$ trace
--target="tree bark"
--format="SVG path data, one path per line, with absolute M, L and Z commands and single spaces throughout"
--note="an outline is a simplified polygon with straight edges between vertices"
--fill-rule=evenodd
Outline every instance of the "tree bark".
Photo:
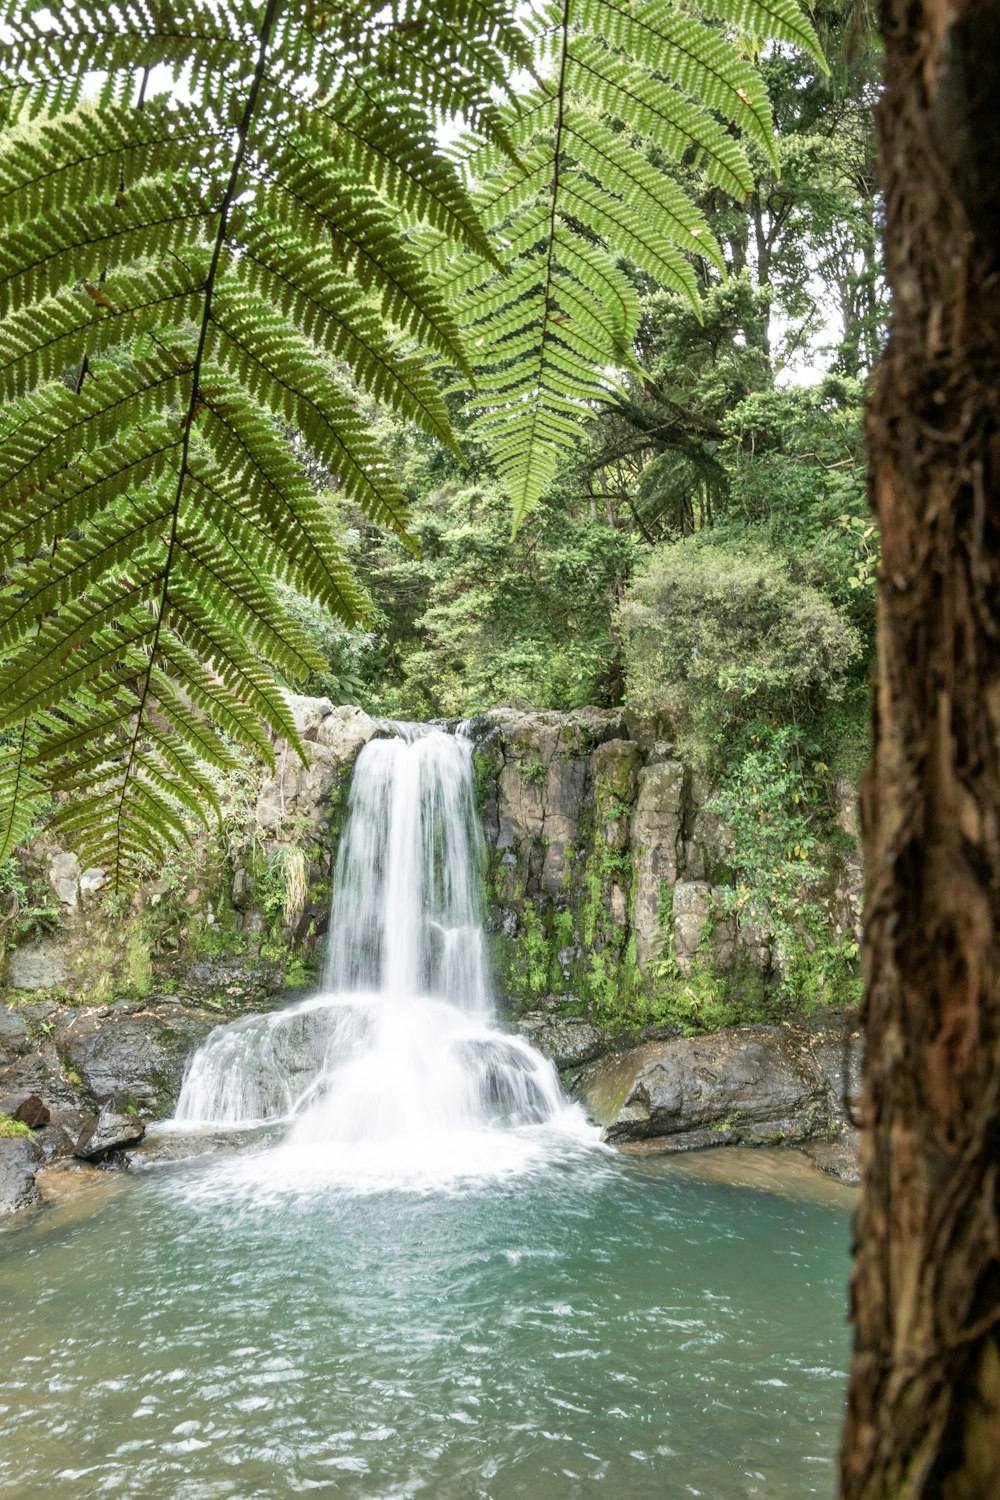
M 882 0 L 887 83 L 880 112 L 888 274 L 894 297 L 893 327 L 869 418 L 873 502 L 881 527 L 884 557 L 879 589 L 874 761 L 865 784 L 867 1046 L 862 1129 L 863 1181 L 852 1292 L 855 1339 L 842 1465 L 843 1500 L 997 1500 L 1000 1495 L 1000 607 L 1000 0 Z

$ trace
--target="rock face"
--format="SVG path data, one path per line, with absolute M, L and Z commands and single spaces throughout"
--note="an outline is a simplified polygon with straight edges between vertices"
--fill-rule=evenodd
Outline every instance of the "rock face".
M 49 1141 L 54 1150 L 58 1140 L 57 1126 L 77 1141 L 85 1114 L 96 1114 L 114 1099 L 143 1118 L 160 1118 L 171 1113 L 189 1051 L 219 1022 L 220 1012 L 169 1000 L 146 1002 L 122 1002 L 94 1009 L 58 1004 L 23 1006 L 18 1013 L 0 1009 L 0 1019 L 15 1036 L 17 1051 L 7 1050 L 0 1065 L 0 1112 L 14 1114 L 33 1096 L 33 1114 L 52 1132 Z M 51 1125 L 41 1119 L 43 1111 L 51 1113 Z
M 254 813 L 256 825 L 263 830 L 280 830 L 283 824 L 298 818 L 318 826 L 323 820 L 328 802 L 346 765 L 351 764 L 362 746 L 376 734 L 378 725 L 362 710 L 352 706 L 334 706 L 330 700 L 291 695 L 289 701 L 308 759 L 305 766 L 283 741 L 276 746 L 277 773 L 261 787 Z
M 35 1181 L 35 1175 L 43 1160 L 42 1151 L 33 1139 L 25 1137 L 0 1138 L 0 1216 L 18 1212 L 36 1205 L 40 1200 L 40 1194 Z
M 711 792 L 672 751 L 661 724 L 645 724 L 620 711 L 589 709 L 563 714 L 504 709 L 474 720 L 473 730 L 481 771 L 484 823 L 490 854 L 489 892 L 492 925 L 508 950 L 499 957 L 506 991 L 524 1005 L 551 991 L 570 990 L 585 1000 L 643 985 L 644 978 L 666 963 L 681 977 L 708 966 L 737 1001 L 745 991 L 759 997 L 775 979 L 769 945 L 725 915 L 725 887 L 733 880 L 727 862 L 733 836 L 706 805 Z
M 827 1159 L 818 1163 L 844 1177 L 851 1169 L 846 1113 L 860 1070 L 860 1038 L 847 1017 L 828 1017 L 824 1028 L 757 1026 L 731 1029 L 700 1037 L 672 1037 L 606 1055 L 584 1067 L 575 1080 L 574 1090 L 602 1130 L 604 1140 L 630 1149 L 672 1151 L 723 1145 L 787 1144 L 817 1140 L 827 1147 Z M 840 1148 L 840 1162 L 834 1160 L 833 1144 Z
M 0 1112 L 14 1116 L 33 1128 L 33 1137 L 0 1138 L 0 1215 L 31 1206 L 39 1201 L 33 1175 L 41 1165 L 75 1156 L 87 1162 L 104 1161 L 108 1152 L 119 1154 L 142 1139 L 147 1121 L 172 1114 L 190 1052 L 228 1013 L 221 1007 L 161 998 L 142 1002 L 126 1001 L 90 1008 L 48 1001 L 24 1004 L 14 1011 L 0 1005 Z
M 548 992 L 569 992 L 600 1007 L 601 996 L 648 991 L 651 976 L 670 970 L 676 979 L 709 972 L 729 1001 L 761 1015 L 760 1001 L 781 978 L 767 937 L 729 916 L 733 833 L 710 808 L 711 789 L 675 755 L 665 726 L 623 711 L 591 709 L 559 714 L 500 708 L 474 721 L 472 728 L 479 760 L 484 823 L 490 853 L 489 900 L 507 995 L 529 1008 Z M 859 882 L 852 858 L 843 858 L 832 871 L 831 890 L 817 895 L 828 907 L 833 940 L 853 936 L 858 916 Z
M 109 913 L 104 902 L 106 874 L 101 868 L 82 869 L 75 855 L 44 838 L 23 853 L 21 871 L 41 923 L 1 959 L 3 988 L 20 996 L 33 993 L 94 1004 L 121 994 L 149 994 L 157 979 L 195 997 L 219 995 L 240 1000 L 260 999 L 281 988 L 283 971 L 290 957 L 308 965 L 325 930 L 336 816 L 355 756 L 379 728 L 360 708 L 333 705 L 328 699 L 289 698 L 306 760 L 281 741 L 274 746 L 276 773 L 261 783 L 241 825 L 231 827 L 224 838 L 196 840 L 190 855 L 171 860 L 134 895 L 129 911 Z M 292 904 L 275 899 L 291 857 L 299 863 L 301 898 Z

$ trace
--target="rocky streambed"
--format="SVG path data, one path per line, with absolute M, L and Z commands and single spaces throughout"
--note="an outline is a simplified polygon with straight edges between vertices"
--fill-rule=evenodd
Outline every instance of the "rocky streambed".
M 721 1146 L 793 1146 L 806 1152 L 816 1165 L 846 1181 L 857 1181 L 856 1137 L 852 1122 L 860 1085 L 860 1036 L 851 1014 L 835 1011 L 777 1026 L 755 1025 L 690 1036 L 649 1033 L 629 1039 L 580 1017 L 534 1010 L 510 1023 L 555 1063 L 567 1090 L 581 1101 L 610 1144 L 631 1154 L 689 1151 Z M 163 996 L 91 1007 L 47 1001 L 0 1008 L 0 1113 L 20 1122 L 18 1134 L 0 1137 L 0 1216 L 31 1209 L 42 1200 L 37 1174 L 46 1167 L 121 1168 L 177 1157 L 178 1142 L 171 1138 L 154 1150 L 139 1145 L 149 1122 L 170 1117 L 189 1055 L 214 1026 L 247 1008 L 246 1002 L 211 1003 Z

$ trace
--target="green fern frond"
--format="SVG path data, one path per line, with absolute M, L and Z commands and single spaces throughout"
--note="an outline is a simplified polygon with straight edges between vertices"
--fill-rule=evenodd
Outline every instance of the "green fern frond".
M 0 860 L 6 859 L 8 855 L 27 835 L 47 796 L 47 790 L 43 781 L 35 773 L 29 761 L 33 747 L 28 723 L 22 722 L 12 734 L 0 735 Z
M 714 0 L 713 13 L 727 24 L 715 28 L 681 11 L 673 0 L 550 0 L 532 13 L 539 71 L 549 74 L 507 118 L 522 169 L 519 173 L 491 144 L 471 151 L 466 169 L 494 243 L 512 265 L 507 279 L 485 278 L 470 261 L 453 266 L 437 244 L 428 245 L 427 261 L 456 302 L 472 349 L 479 396 L 474 430 L 485 443 L 512 497 L 515 528 L 551 482 L 556 453 L 578 441 L 593 410 L 615 388 L 615 372 L 629 368 L 639 309 L 634 288 L 617 267 L 623 259 L 685 299 L 700 316 L 700 282 L 708 266 L 724 274 L 723 255 L 691 193 L 652 164 L 649 153 L 703 170 L 709 180 L 740 196 L 751 190 L 752 176 L 739 136 L 755 141 L 777 167 L 770 106 L 762 78 L 739 48 L 736 29 L 793 41 L 818 55 L 815 33 L 795 1 Z

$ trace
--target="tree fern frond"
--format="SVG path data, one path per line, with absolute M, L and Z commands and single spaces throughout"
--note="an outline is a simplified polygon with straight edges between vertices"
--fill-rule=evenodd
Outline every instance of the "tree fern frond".
M 126 484 L 132 489 L 151 483 L 170 470 L 180 443 L 175 423 L 154 422 L 143 428 L 131 429 L 52 476 L 46 485 L 23 495 L 0 522 L 0 561 L 9 564 L 27 557 L 101 513 L 121 495 Z M 63 553 L 58 567 L 73 556 Z
M 161 495 L 139 496 L 124 504 L 119 504 L 90 523 L 86 535 L 79 541 L 61 541 L 57 553 L 35 561 L 17 575 L 17 584 L 0 591 L 0 652 L 9 653 L 14 646 L 38 629 L 38 622 L 101 579 L 135 570 L 136 558 L 147 556 L 169 519 L 169 508 Z
M 30 764 L 32 745 L 28 723 L 22 722 L 14 731 L 0 736 L 0 861 L 5 860 L 10 853 L 27 835 L 37 814 L 42 806 L 47 793 L 44 783 L 34 774 Z
M 830 73 L 815 28 L 796 0 L 704 0 L 704 13 L 754 37 L 787 42 L 811 56 L 825 73 Z
M 214 358 L 240 388 L 259 400 L 269 397 L 271 406 L 287 421 L 297 427 L 318 450 L 325 451 L 344 491 L 374 519 L 403 530 L 408 504 L 387 463 L 367 429 L 306 341 L 265 304 L 249 296 L 236 281 L 221 285 L 213 313 L 216 337 L 212 339 Z
M 191 590 L 205 610 L 222 620 L 235 619 L 239 621 L 243 638 L 262 658 L 275 664 L 294 679 L 326 668 L 326 661 L 279 603 L 266 578 L 250 573 L 227 540 L 217 539 L 207 530 L 189 530 L 182 525 L 177 537 L 178 563 L 185 587 Z
M 475 431 L 484 440 L 513 498 L 515 525 L 545 490 L 555 466 L 550 447 L 577 442 L 592 408 L 614 388 L 612 370 L 626 368 L 639 313 L 635 293 L 615 263 L 625 259 L 686 300 L 700 316 L 700 279 L 709 264 L 724 273 L 724 257 L 692 195 L 649 161 L 651 147 L 668 160 L 702 167 L 710 180 L 741 196 L 753 185 L 746 154 L 735 135 L 754 139 L 777 167 L 770 106 L 762 78 L 734 41 L 731 27 L 764 20 L 768 0 L 714 0 L 715 11 L 731 28 L 716 28 L 682 12 L 673 0 L 546 0 L 531 15 L 539 55 L 550 71 L 511 119 L 510 130 L 524 169 L 519 176 L 489 144 L 470 153 L 466 172 L 480 184 L 478 201 L 495 243 L 514 264 L 511 283 L 478 275 L 474 263 L 452 268 L 436 246 L 429 248 L 428 263 L 457 300 L 469 336 L 480 395 Z M 814 49 L 816 36 L 794 0 L 774 0 L 774 34 Z
M 0 506 L 16 505 L 38 492 L 80 453 L 90 453 L 122 436 L 130 422 L 138 433 L 146 423 L 155 423 L 160 408 L 171 398 L 176 378 L 191 367 L 188 353 L 160 350 L 158 360 L 143 361 L 136 359 L 126 366 L 100 359 L 88 360 L 88 377 L 80 391 L 71 390 L 62 380 L 41 386 L 24 399 L 10 404 L 0 416 Z M 0 539 L 7 535 L 13 517 L 0 515 Z M 167 445 L 172 440 L 168 426 L 162 428 Z M 56 526 L 55 532 L 68 528 Z
M 107 261 L 130 262 L 146 256 L 160 261 L 184 246 L 209 214 L 210 206 L 199 192 L 183 184 L 167 180 L 136 183 L 114 203 L 95 203 L 54 214 L 50 212 L 0 241 L 0 317 L 6 317 L 56 294 L 68 283 L 82 277 L 96 284 Z M 90 295 L 99 307 L 111 305 L 111 296 L 99 286 Z M 106 296 L 107 305 L 97 300 Z
M 99 108 L 89 103 L 74 111 L 9 132 L 0 148 L 0 213 L 7 224 L 26 223 L 68 207 L 77 208 L 87 200 L 114 201 L 124 183 L 134 183 L 154 174 L 180 181 L 184 174 L 209 171 L 228 143 L 228 131 L 207 112 L 184 109 L 166 95 L 145 102 L 142 112 L 120 107 Z

